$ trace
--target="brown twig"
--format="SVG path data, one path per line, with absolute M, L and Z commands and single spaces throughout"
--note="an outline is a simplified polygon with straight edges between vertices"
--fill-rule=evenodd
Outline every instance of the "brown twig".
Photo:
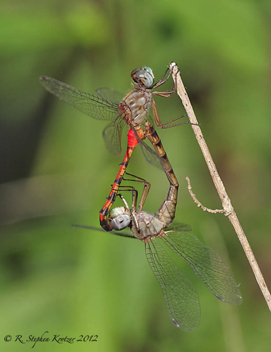
M 179 96 L 185 109 L 195 135 L 203 154 L 216 189 L 221 200 L 224 213 L 228 218 L 232 224 L 238 237 L 252 269 L 255 277 L 270 310 L 271 312 L 271 296 L 260 269 L 244 232 L 239 221 L 220 177 L 205 141 L 186 91 L 184 86 L 176 63 L 172 62 L 170 66 L 172 73 L 173 79 L 177 87 L 177 93 Z
M 214 210 L 206 207 L 202 205 L 200 201 L 196 198 L 195 194 L 193 193 L 191 185 L 190 180 L 187 176 L 186 179 L 186 180 L 188 184 L 188 190 L 190 194 L 191 197 L 197 205 L 199 207 L 204 211 L 215 214 L 216 213 L 221 213 L 225 215 L 228 215 L 224 209 L 216 209 Z

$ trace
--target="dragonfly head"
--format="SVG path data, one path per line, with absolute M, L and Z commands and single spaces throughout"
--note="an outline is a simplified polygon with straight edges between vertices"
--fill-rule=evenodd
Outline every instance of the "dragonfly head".
M 144 67 L 138 68 L 132 71 L 131 76 L 134 82 L 142 85 L 146 87 L 146 88 L 150 88 L 153 86 L 155 78 L 153 73 L 152 69 L 146 66 L 142 66 Z
M 131 215 L 130 210 L 125 207 L 115 207 L 117 208 L 113 208 L 110 213 L 110 221 L 111 225 L 114 230 L 121 230 L 125 228 L 130 225 L 131 221 Z

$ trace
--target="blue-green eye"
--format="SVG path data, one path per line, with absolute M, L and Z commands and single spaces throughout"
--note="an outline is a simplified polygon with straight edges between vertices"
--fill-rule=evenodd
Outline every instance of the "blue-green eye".
M 154 82 L 154 75 L 152 69 L 146 66 L 143 66 L 143 67 L 133 70 L 131 74 L 133 81 L 146 87 L 146 88 L 150 88 L 153 86 Z
M 153 71 L 150 67 L 146 66 L 141 67 L 144 68 L 148 71 L 153 75 Z

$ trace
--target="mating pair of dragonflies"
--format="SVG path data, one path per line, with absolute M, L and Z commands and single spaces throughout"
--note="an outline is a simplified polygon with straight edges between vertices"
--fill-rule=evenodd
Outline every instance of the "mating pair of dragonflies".
M 155 83 L 153 71 L 148 67 L 142 67 L 132 71 L 131 76 L 135 88 L 125 96 L 112 89 L 104 88 L 97 90 L 97 96 L 79 90 L 59 81 L 49 77 L 40 77 L 42 85 L 50 92 L 82 112 L 95 119 L 112 121 L 103 129 L 103 135 L 107 149 L 112 153 L 117 155 L 121 153 L 121 136 L 124 125 L 128 125 L 129 130 L 127 136 L 127 150 L 106 202 L 100 211 L 100 223 L 103 229 L 117 235 L 138 239 L 144 242 L 147 260 L 162 289 L 167 309 L 172 321 L 177 327 L 188 331 L 193 330 L 198 326 L 200 318 L 200 308 L 198 294 L 191 282 L 184 275 L 165 250 L 165 245 L 187 262 L 194 271 L 213 294 L 222 301 L 237 305 L 242 302 L 240 291 L 229 270 L 219 255 L 209 247 L 203 244 L 196 236 L 192 234 L 189 226 L 178 223 L 172 223 L 175 216 L 179 184 L 160 139 L 154 127 L 153 120 L 150 113 L 151 108 L 156 125 L 162 128 L 174 127 L 183 124 L 178 122 L 178 118 L 165 123 L 161 123 L 153 96 L 169 97 L 175 92 L 176 87 L 174 82 L 170 91 L 163 92 L 155 90 L 168 81 L 171 75 L 171 69 L 167 69 L 161 80 Z M 143 154 L 150 163 L 163 168 L 169 182 L 169 189 L 166 197 L 155 216 L 143 210 L 144 205 L 150 189 L 150 183 L 140 177 L 126 173 L 127 167 L 133 152 L 137 145 L 141 145 Z M 138 191 L 133 185 L 124 186 L 120 185 L 125 174 L 130 178 L 124 180 L 143 185 L 142 194 L 138 203 Z M 118 194 L 122 199 L 124 206 L 111 209 Z M 125 190 L 132 193 L 132 203 L 130 207 L 123 195 Z M 111 230 L 119 231 L 129 227 L 132 234 L 119 233 Z M 150 141 L 153 148 L 145 143 L 145 139 Z M 87 228 L 94 229 L 93 227 L 82 226 Z

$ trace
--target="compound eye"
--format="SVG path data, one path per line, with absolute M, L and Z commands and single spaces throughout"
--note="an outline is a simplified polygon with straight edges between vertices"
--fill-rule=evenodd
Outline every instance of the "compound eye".
M 113 229 L 117 230 L 121 230 L 125 228 L 130 224 L 131 220 L 129 215 L 127 215 L 123 214 L 125 215 L 120 215 L 111 220 L 111 225 Z
M 145 66 L 141 68 L 138 68 L 132 71 L 131 75 L 134 82 L 143 84 L 146 88 L 150 88 L 153 86 L 154 82 L 154 75 L 152 69 L 146 66 Z

